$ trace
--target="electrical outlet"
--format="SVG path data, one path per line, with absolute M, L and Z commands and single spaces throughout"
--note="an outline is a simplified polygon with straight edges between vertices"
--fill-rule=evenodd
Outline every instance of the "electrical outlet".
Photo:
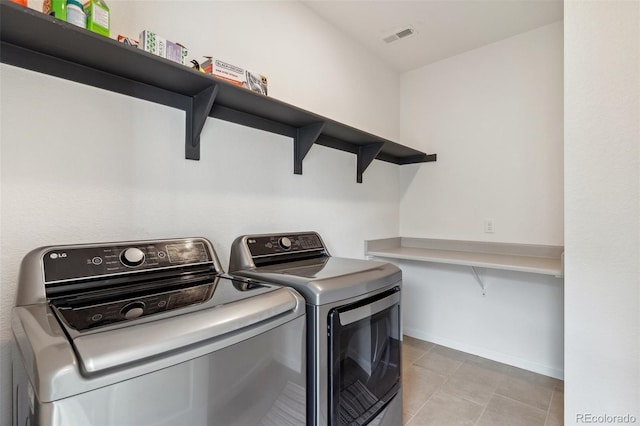
M 494 233 L 495 231 L 495 227 L 494 220 L 492 219 L 485 219 L 484 222 L 484 232 L 487 233 Z

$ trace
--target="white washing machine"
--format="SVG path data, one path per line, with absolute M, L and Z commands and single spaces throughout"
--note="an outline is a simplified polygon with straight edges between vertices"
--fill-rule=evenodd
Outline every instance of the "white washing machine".
M 12 314 L 12 327 L 15 338 L 13 356 L 14 426 L 155 426 L 304 425 L 306 409 L 305 308 L 304 298 L 291 289 L 229 277 L 223 273 L 213 248 L 205 238 L 180 239 L 57 246 L 37 249 L 27 255 L 21 265 L 17 302 Z

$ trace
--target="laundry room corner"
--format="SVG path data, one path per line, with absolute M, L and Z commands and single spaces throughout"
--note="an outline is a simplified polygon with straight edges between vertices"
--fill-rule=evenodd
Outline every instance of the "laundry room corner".
M 400 237 L 434 240 L 546 245 L 562 247 L 564 234 L 563 149 L 563 24 L 561 20 L 407 72 L 401 75 L 401 139 L 424 150 L 438 152 L 437 167 L 412 166 L 401 169 Z M 400 261 L 405 275 L 405 296 L 416 296 L 405 300 L 405 331 L 408 335 L 558 378 L 564 375 L 564 288 L 559 255 L 556 275 L 547 276 L 485 268 L 404 260 Z M 492 227 L 486 230 L 485 222 L 490 220 Z

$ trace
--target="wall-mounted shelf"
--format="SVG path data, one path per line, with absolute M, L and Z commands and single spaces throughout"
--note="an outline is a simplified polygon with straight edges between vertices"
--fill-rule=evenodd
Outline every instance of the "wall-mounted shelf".
M 499 269 L 563 277 L 563 258 L 564 248 L 560 246 L 539 245 L 434 239 L 397 237 L 391 238 L 365 241 L 365 256 L 378 257 L 470 266 L 474 277 L 481 287 L 484 295 L 486 291 L 485 285 L 478 273 L 477 268 Z
M 314 143 L 357 154 L 357 180 L 362 183 L 362 175 L 371 162 L 375 159 L 402 165 L 406 164 L 436 161 L 436 157 L 362 131 L 274 99 L 250 91 L 184 66 L 90 32 L 30 9 L 2 0 L 0 4 L 0 58 L 1 62 L 184 110 L 186 114 L 186 130 L 185 155 L 187 159 L 199 160 L 200 156 L 200 134 L 208 116 L 291 137 L 294 141 L 294 173 L 301 174 L 303 160 Z

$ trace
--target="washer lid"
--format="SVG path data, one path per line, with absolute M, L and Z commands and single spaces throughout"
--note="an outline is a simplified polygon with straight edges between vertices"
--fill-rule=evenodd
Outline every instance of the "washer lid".
M 281 288 L 261 295 L 217 306 L 213 309 L 204 309 L 158 321 L 153 321 L 132 326 L 114 329 L 107 332 L 87 334 L 74 338 L 72 343 L 75 348 L 83 371 L 89 375 L 115 368 L 121 368 L 133 363 L 164 355 L 176 354 L 178 350 L 187 352 L 190 348 L 248 327 L 259 325 L 279 316 L 289 314 L 296 318 L 300 314 L 295 296 Z
M 45 303 L 13 308 L 12 328 L 20 356 L 38 399 L 42 402 L 50 402 L 119 382 L 206 355 L 285 324 L 305 314 L 304 299 L 292 289 L 233 280 L 222 277 L 209 301 L 201 304 L 139 318 L 85 332 L 78 332 L 68 328 L 52 309 L 51 305 Z
M 282 263 L 242 270 L 234 271 L 234 274 L 272 283 L 289 286 L 301 293 L 309 304 L 320 305 L 344 300 L 384 288 L 401 280 L 401 270 L 394 265 L 385 262 L 334 257 L 322 257 L 324 258 Z

